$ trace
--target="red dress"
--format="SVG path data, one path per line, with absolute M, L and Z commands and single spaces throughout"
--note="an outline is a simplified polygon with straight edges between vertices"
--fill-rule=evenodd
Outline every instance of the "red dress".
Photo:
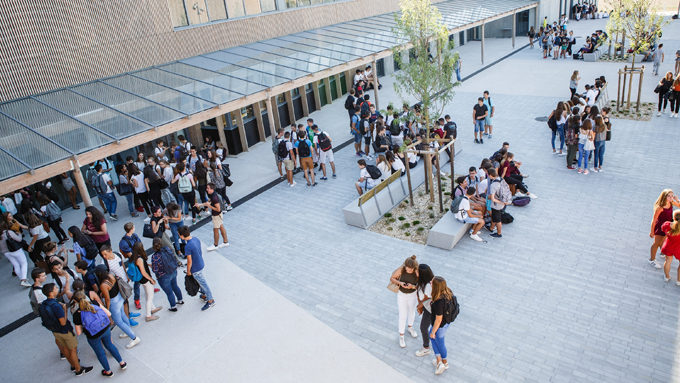
M 673 208 L 672 206 L 668 208 L 663 208 L 658 217 L 654 229 L 654 235 L 663 236 L 667 234 L 662 230 L 662 226 L 665 222 L 669 222 L 673 220 Z
M 674 235 L 670 235 L 669 233 L 671 226 L 671 222 L 664 222 L 661 228 L 664 233 L 666 237 L 662 245 L 661 250 L 662 254 L 669 256 L 673 256 L 680 261 L 680 234 Z

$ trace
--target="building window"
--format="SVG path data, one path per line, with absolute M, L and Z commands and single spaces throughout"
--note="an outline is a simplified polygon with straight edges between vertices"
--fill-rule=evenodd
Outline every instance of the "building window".
M 233 18 L 245 16 L 245 9 L 244 7 L 243 0 L 226 0 L 228 16 L 228 18 Z
M 262 13 L 266 12 L 275 11 L 276 9 L 276 0 L 260 0 L 260 5 Z
M 184 0 L 168 0 L 169 7 L 171 20 L 175 27 L 187 26 L 188 24 L 187 16 L 185 7 Z
M 205 0 L 206 5 L 208 13 L 209 21 L 223 20 L 227 18 L 227 12 L 225 6 L 224 0 Z
M 291 8 L 295 8 L 307 6 L 328 3 L 332 3 L 340 0 L 286 0 L 285 2 L 286 8 L 290 9 Z

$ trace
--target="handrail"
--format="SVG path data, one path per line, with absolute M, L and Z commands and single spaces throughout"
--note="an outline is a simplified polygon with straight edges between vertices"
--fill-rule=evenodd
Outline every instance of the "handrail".
M 360 206 L 375 196 L 376 193 L 378 193 L 384 189 L 390 184 L 401 177 L 401 172 L 394 172 L 391 176 L 387 178 L 382 181 L 377 185 L 370 190 L 360 196 L 358 200 L 358 206 Z

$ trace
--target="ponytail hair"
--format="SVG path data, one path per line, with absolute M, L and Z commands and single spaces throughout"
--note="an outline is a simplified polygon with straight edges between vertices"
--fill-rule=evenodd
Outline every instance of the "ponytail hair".
M 676 210 L 673 215 L 673 222 L 671 223 L 670 228 L 669 235 L 671 236 L 675 236 L 680 234 L 680 210 Z
M 91 305 L 89 301 L 86 297 L 83 291 L 77 291 L 74 295 L 74 299 L 77 303 L 78 301 L 79 308 L 81 312 L 86 311 L 93 312 L 91 313 L 96 313 L 96 309 Z

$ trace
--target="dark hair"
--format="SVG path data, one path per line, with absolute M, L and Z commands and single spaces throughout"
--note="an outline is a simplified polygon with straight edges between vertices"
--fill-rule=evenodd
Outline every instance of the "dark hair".
M 126 222 L 123 227 L 125 232 L 127 233 L 131 231 L 134 227 L 134 224 L 131 222 Z
M 472 165 L 469 169 L 469 172 L 474 172 L 472 171 L 476 172 L 477 169 L 473 166 Z
M 69 233 L 73 236 L 74 241 L 78 243 L 79 246 L 85 249 L 89 246 L 95 245 L 94 241 L 88 236 L 82 233 L 80 229 L 76 226 L 70 226 L 68 229 Z
M 100 283 L 102 283 L 107 280 L 111 281 L 111 274 L 105 267 L 101 268 L 96 266 L 95 271 L 95 275 Z
M 56 286 L 56 284 L 54 283 L 47 283 L 42 287 L 42 291 L 45 296 L 47 297 L 53 291 Z
M 478 97 L 478 101 L 482 101 L 482 103 L 484 99 L 483 98 L 483 97 Z
M 194 174 L 196 178 L 201 178 L 201 179 L 207 176 L 207 171 L 202 162 L 203 161 L 197 161 L 195 164 L 195 169 Z
M 431 282 L 434 277 L 434 275 L 430 267 L 426 264 L 420 264 L 418 268 L 419 273 L 418 280 L 416 287 L 417 290 L 423 292 L 426 285 Z
M 177 211 L 180 209 L 179 205 L 173 202 L 169 203 L 166 206 L 167 209 L 169 214 L 174 217 L 175 216 Z
M 206 186 L 207 188 L 208 186 L 211 190 L 215 191 L 216 189 L 215 184 L 211 182 L 207 183 Z
M 488 169 L 488 174 L 493 177 L 497 177 L 498 176 L 497 172 L 495 168 L 492 168 Z
M 35 282 L 40 276 L 40 275 L 45 273 L 45 271 L 43 268 L 37 267 L 35 268 L 33 268 L 31 272 L 31 277 Z
M 110 245 L 105 244 L 100 247 L 99 250 L 100 253 L 105 252 L 112 251 L 112 249 Z
M 102 169 L 102 165 L 98 163 L 99 164 L 96 164 L 94 168 L 96 172 L 98 172 Z
M 185 164 L 181 161 L 176 164 L 175 168 L 177 171 L 179 173 L 183 172 L 186 168 Z
M 86 207 L 86 212 L 89 212 L 92 216 L 92 223 L 96 228 L 100 228 L 104 221 L 104 216 L 100 210 L 93 206 Z
M 191 232 L 188 226 L 182 226 L 178 228 L 178 232 L 180 236 L 186 237 L 190 236 Z
M 362 166 L 366 166 L 366 161 L 363 159 L 361 159 L 357 161 L 358 164 Z
M 474 195 L 474 194 L 476 190 L 474 187 L 468 187 L 466 191 L 466 195 Z
M 451 119 L 450 114 L 449 116 L 448 114 L 443 117 L 446 119 Z
M 140 240 L 140 242 L 136 242 L 132 247 L 132 254 L 130 258 L 132 262 L 136 262 L 137 259 L 141 257 L 145 262 L 147 259 L 147 255 L 143 244 Z
M 153 240 L 152 246 L 154 250 L 155 251 L 157 252 L 158 251 L 163 247 L 161 238 L 159 237 L 155 237 Z
M 141 172 L 139 169 L 136 164 L 133 163 L 128 165 L 128 170 L 132 175 L 136 176 L 140 174 Z
M 460 185 L 465 181 L 466 177 L 467 176 L 460 176 L 456 178 L 456 182 L 459 186 Z

